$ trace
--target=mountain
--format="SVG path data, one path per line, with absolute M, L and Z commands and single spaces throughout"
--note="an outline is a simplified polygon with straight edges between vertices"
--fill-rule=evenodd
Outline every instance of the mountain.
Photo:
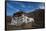
M 36 9 L 35 11 L 32 12 L 32 14 L 31 14 L 35 21 L 35 22 L 37 25 L 35 25 L 36 27 L 41 27 L 41 28 L 44 27 L 44 23 L 45 23 L 45 10 L 44 9 Z M 39 25 L 37 26 L 37 25 Z
M 34 18 L 34 23 L 32 24 L 32 28 L 36 27 L 35 28 L 44 28 L 45 27 L 45 9 L 35 9 L 33 12 L 26 13 L 22 12 L 20 13 L 20 12 L 19 13 L 17 12 L 17 16 L 18 14 L 24 13 L 26 16 Z M 7 25 L 8 25 L 8 23 L 11 23 L 11 19 L 13 18 L 11 16 L 6 16 L 6 21 L 5 21 L 6 22 L 5 24 L 6 24 L 6 30 L 8 26 Z M 11 29 L 13 28 L 14 29 L 12 26 L 9 26 L 9 27 L 12 27 Z M 15 14 L 13 14 L 15 17 L 16 13 Z M 27 24 L 26 27 L 27 25 L 31 25 L 31 24 Z M 8 29 L 10 29 L 8 28 Z M 15 28 L 15 29 L 17 29 Z

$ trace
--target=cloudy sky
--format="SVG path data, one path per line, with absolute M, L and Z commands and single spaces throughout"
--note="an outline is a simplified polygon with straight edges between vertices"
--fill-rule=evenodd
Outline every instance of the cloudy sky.
M 36 9 L 40 9 L 38 8 L 43 9 L 45 8 L 45 4 L 40 2 L 24 2 L 12 1 L 8 1 L 6 4 L 7 13 L 6 11 L 7 16 L 12 16 L 13 14 L 14 13 L 15 13 L 21 10 L 27 12 L 33 12 L 35 8 Z

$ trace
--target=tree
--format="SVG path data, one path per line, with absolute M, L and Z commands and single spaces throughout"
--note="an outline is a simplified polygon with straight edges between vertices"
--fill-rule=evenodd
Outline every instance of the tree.
M 14 12 L 13 16 L 22 16 L 20 15 L 26 13 L 23 11 L 19 11 L 15 13 Z

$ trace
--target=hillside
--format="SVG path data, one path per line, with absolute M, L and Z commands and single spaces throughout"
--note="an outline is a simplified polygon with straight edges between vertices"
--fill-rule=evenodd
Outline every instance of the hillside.
M 35 11 L 31 12 L 25 14 L 26 16 L 28 16 L 28 17 L 33 17 L 35 21 L 34 21 L 34 23 L 32 24 L 32 28 L 36 27 L 35 28 L 44 28 L 45 27 L 44 24 L 45 24 L 45 20 L 44 19 L 45 19 L 45 15 L 44 15 L 45 14 L 45 10 L 44 9 L 36 9 Z M 11 19 L 13 18 L 11 16 L 6 16 L 6 25 L 7 25 L 7 23 L 11 23 Z M 12 29 L 15 29 L 12 26 L 9 26 L 9 27 L 12 27 Z M 28 26 L 28 24 L 24 26 Z M 11 28 L 8 28 L 8 29 L 11 29 Z M 30 26 L 31 24 L 29 24 Z M 15 28 L 16 29 L 16 28 Z
M 35 20 L 35 23 L 39 26 L 37 26 L 34 24 L 37 28 L 38 27 L 43 28 L 44 26 L 45 21 L 43 20 L 45 19 L 44 17 L 45 15 L 44 16 L 44 12 L 45 14 L 44 9 L 36 9 L 33 13 L 32 11 L 32 16 Z

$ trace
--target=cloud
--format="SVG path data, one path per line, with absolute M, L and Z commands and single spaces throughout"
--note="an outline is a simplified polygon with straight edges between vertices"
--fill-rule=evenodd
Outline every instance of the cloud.
M 40 4 L 42 5 L 39 5 L 40 10 L 41 9 L 45 9 L 45 5 L 44 4 Z
M 45 9 L 45 7 L 44 6 L 40 6 L 40 9 Z
M 19 9 L 15 9 L 17 13 L 19 11 L 21 11 Z
M 26 5 L 22 5 L 20 6 L 24 8 L 25 6 Z
M 12 5 L 7 3 L 7 7 L 11 8 L 12 10 L 14 7 Z
M 21 7 L 24 8 L 25 8 L 25 5 L 22 3 L 20 3 Z

